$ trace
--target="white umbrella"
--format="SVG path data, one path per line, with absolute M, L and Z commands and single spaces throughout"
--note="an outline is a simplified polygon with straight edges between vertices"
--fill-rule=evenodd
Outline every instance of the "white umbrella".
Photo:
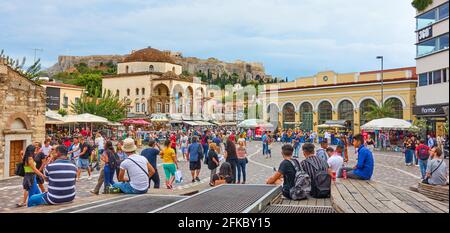
M 361 125 L 361 129 L 366 130 L 406 130 L 417 129 L 417 127 L 412 125 L 411 123 L 405 120 L 392 118 L 383 118 L 381 119 L 373 120 L 362 126 Z
M 323 125 L 319 125 L 318 128 L 344 128 L 346 127 L 341 125 L 335 124 L 321 124 Z
M 243 121 L 237 125 L 240 128 L 255 128 L 259 127 L 264 128 L 272 128 L 274 127 L 273 124 L 263 121 L 265 120 L 257 119 L 248 119 Z
M 69 115 L 64 118 L 64 122 L 67 123 L 104 123 L 106 124 L 110 122 L 106 119 L 107 118 L 102 117 L 87 113 L 83 114 L 77 115 Z

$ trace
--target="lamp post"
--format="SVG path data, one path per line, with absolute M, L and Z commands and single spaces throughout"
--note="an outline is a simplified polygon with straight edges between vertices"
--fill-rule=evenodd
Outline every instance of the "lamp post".
M 382 56 L 377 56 L 376 58 L 380 60 L 381 60 L 381 104 L 384 105 L 384 57 Z

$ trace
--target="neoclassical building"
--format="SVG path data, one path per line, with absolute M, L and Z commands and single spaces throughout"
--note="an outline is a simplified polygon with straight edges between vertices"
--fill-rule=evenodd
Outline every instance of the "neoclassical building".
M 182 75 L 182 67 L 176 64 L 169 54 L 152 48 L 147 48 L 138 51 L 134 51 L 124 59 L 124 61 L 118 64 L 117 74 L 103 77 L 102 84 L 103 90 L 108 90 L 116 94 L 121 98 L 128 98 L 132 103 L 129 112 L 138 115 L 167 114 L 173 119 L 192 119 L 201 120 L 207 118 L 204 110 L 207 99 L 207 86 L 195 77 Z
M 347 129 L 356 133 L 360 133 L 360 126 L 368 122 L 365 112 L 369 111 L 371 104 L 379 105 L 384 101 L 392 101 L 394 106 L 394 117 L 407 120 L 413 120 L 413 114 L 412 109 L 415 103 L 417 80 L 415 67 L 407 67 L 398 69 L 384 70 L 383 75 L 381 71 L 374 71 L 339 74 L 332 71 L 321 72 L 311 77 L 299 78 L 292 82 L 266 85 L 262 100 L 265 110 L 265 119 L 282 128 L 301 128 L 305 130 L 318 130 L 318 126 L 330 120 L 338 120 L 345 121 Z M 384 80 L 383 84 L 384 94 L 382 94 L 382 76 Z

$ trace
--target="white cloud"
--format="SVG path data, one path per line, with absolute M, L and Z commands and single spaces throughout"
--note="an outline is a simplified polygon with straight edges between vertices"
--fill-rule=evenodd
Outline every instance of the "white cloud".
M 5 29 L 0 39 L 0 44 L 11 54 L 33 53 L 30 49 L 37 46 L 44 48 L 43 57 L 45 64 L 55 63 L 58 55 L 123 54 L 131 50 L 148 46 L 182 51 L 185 55 L 203 57 L 217 57 L 221 59 L 232 60 L 238 59 L 260 61 L 264 63 L 268 72 L 280 76 L 296 77 L 317 72 L 324 68 L 344 72 L 377 68 L 377 63 L 373 56 L 381 54 L 387 58 L 387 66 L 405 66 L 414 65 L 414 10 L 410 4 L 410 0 L 381 0 L 377 1 L 363 0 L 250 0 L 246 1 L 234 0 L 223 1 L 217 0 L 197 0 L 147 1 L 141 0 L 121 1 L 93 0 L 69 1 L 41 0 L 32 2 L 7 0 L 0 3 L 0 26 Z

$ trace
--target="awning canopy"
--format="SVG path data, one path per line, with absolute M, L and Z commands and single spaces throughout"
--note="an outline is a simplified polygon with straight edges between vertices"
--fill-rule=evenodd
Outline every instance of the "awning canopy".
M 409 122 L 405 120 L 392 118 L 383 118 L 381 119 L 373 120 L 362 126 L 361 125 L 361 129 L 369 131 L 372 130 L 417 130 L 419 129 L 415 126 L 414 126 Z
M 67 123 L 101 123 L 106 124 L 110 122 L 106 119 L 107 118 L 102 117 L 87 113 L 83 114 L 77 115 L 69 115 L 64 118 L 64 122 Z
M 252 129 L 261 127 L 262 128 L 274 128 L 273 124 L 270 123 L 260 119 L 249 119 L 243 121 L 237 125 L 240 128 L 250 128 Z
M 45 124 L 50 124 L 57 125 L 64 124 L 64 121 L 62 120 L 57 119 L 50 117 L 46 116 Z

